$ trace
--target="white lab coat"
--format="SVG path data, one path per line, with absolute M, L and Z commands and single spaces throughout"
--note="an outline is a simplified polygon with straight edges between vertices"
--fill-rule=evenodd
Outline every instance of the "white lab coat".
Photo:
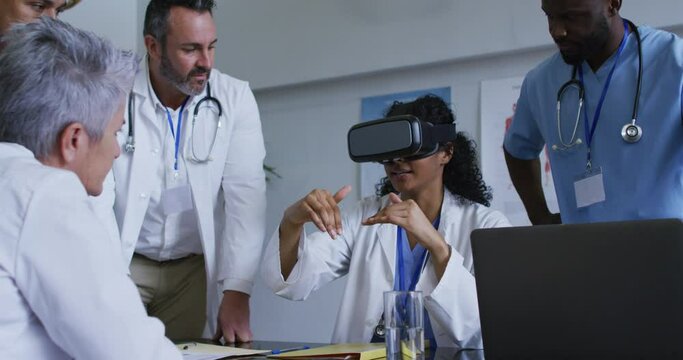
M 83 185 L 73 172 L 42 166 L 28 149 L 16 144 L 0 143 L 0 202 L 3 210 L 0 224 L 0 359 L 181 359 L 181 355 L 170 341 L 164 337 L 164 327 L 159 320 L 147 316 L 136 288 L 121 263 L 116 249 L 107 238 L 106 230 L 93 212 Z
M 265 252 L 262 274 L 267 285 L 280 296 L 295 300 L 305 300 L 311 292 L 325 284 L 347 274 L 348 278 L 331 342 L 369 342 L 383 312 L 383 292 L 392 290 L 395 274 L 397 226 L 390 224 L 367 226 L 361 224 L 362 220 L 374 214 L 389 202 L 386 196 L 381 199 L 367 198 L 351 210 L 343 211 L 343 234 L 333 241 L 327 234 L 319 231 L 309 235 L 303 233 L 300 241 L 298 261 L 286 281 L 281 274 L 278 229 L 273 235 Z M 445 191 L 438 231 L 451 246 L 452 253 L 441 281 L 437 281 L 432 262 L 429 257 L 415 289 L 422 292 L 438 346 L 465 348 L 481 348 L 482 344 L 470 240 L 471 231 L 478 228 L 509 226 L 509 222 L 501 213 L 473 203 L 462 204 L 449 191 Z
M 247 83 L 233 78 L 214 69 L 210 74 L 211 95 L 220 101 L 223 111 L 222 122 L 209 163 L 198 163 L 191 160 L 192 113 L 197 102 L 206 96 L 206 92 L 194 97 L 186 107 L 189 111 L 182 133 L 182 152 L 178 156 L 185 156 L 188 175 L 205 259 L 207 279 L 207 325 L 205 336 L 215 333 L 219 306 L 223 290 L 234 290 L 249 294 L 252 288 L 265 235 L 265 174 L 262 167 L 265 151 L 259 115 L 255 99 Z M 132 154 L 124 151 L 114 164 L 113 173 L 115 200 L 110 185 L 108 194 L 104 194 L 98 207 L 113 203 L 125 263 L 130 264 L 149 202 L 149 194 L 159 187 L 154 159 L 156 155 L 151 134 L 141 130 L 142 123 L 163 121 L 155 111 L 148 84 L 149 73 L 146 66 L 136 77 L 133 90 L 134 98 L 135 150 Z M 207 154 L 216 129 L 215 120 L 198 118 L 194 130 L 194 144 L 197 154 Z M 120 136 L 122 148 L 128 133 L 128 112 Z

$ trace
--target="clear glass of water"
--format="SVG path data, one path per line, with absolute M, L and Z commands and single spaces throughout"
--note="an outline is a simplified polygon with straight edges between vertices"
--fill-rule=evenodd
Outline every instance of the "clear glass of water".
M 387 359 L 424 359 L 424 336 L 423 319 L 424 309 L 422 292 L 418 291 L 389 291 L 384 293 L 384 319 L 385 331 L 386 353 Z

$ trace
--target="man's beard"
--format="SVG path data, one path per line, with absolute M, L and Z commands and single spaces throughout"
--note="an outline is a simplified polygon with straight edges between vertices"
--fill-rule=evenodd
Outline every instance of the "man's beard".
M 610 34 L 608 21 L 606 17 L 602 17 L 602 19 L 598 22 L 596 30 L 583 40 L 577 54 L 569 54 L 559 51 L 565 63 L 572 65 L 579 65 L 584 61 L 589 59 L 602 51 L 609 39 L 609 34 Z
M 211 69 L 204 67 L 195 67 L 185 76 L 176 71 L 171 63 L 169 58 L 164 50 L 161 57 L 161 68 L 160 66 L 161 75 L 165 78 L 181 92 L 189 96 L 195 96 L 201 94 L 203 91 L 210 75 Z M 200 75 L 205 73 L 207 80 L 201 82 L 200 86 L 192 86 L 192 77 L 196 75 Z

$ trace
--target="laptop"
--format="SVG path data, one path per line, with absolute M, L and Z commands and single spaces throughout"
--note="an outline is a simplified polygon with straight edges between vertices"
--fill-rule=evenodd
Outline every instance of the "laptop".
M 683 222 L 677 218 L 639 221 L 483 229 L 473 231 L 471 236 L 485 359 L 683 359 Z

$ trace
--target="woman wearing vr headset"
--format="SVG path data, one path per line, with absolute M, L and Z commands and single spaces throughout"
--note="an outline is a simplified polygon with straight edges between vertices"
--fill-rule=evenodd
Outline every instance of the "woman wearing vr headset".
M 462 348 L 481 348 L 482 344 L 470 241 L 470 232 L 477 228 L 509 226 L 509 222 L 501 213 L 487 208 L 491 197 L 488 187 L 484 183 L 476 163 L 475 144 L 462 133 L 457 133 L 454 140 L 442 143 L 427 153 L 383 162 L 387 176 L 378 185 L 378 196 L 364 199 L 353 207 L 341 210 L 338 205 L 350 191 L 350 186 L 345 186 L 334 194 L 317 188 L 286 209 L 278 230 L 273 235 L 264 256 L 263 276 L 266 282 L 278 295 L 295 300 L 303 300 L 313 291 L 325 284 L 346 275 L 348 279 L 333 334 L 332 343 L 382 341 L 383 311 L 383 292 L 393 290 L 417 290 L 423 292 L 426 312 L 424 325 L 425 337 L 431 345 Z M 386 116 L 410 115 L 433 125 L 454 123 L 454 116 L 447 104 L 438 96 L 426 96 L 409 103 L 393 103 Z M 320 231 L 307 235 L 303 225 L 312 221 Z

